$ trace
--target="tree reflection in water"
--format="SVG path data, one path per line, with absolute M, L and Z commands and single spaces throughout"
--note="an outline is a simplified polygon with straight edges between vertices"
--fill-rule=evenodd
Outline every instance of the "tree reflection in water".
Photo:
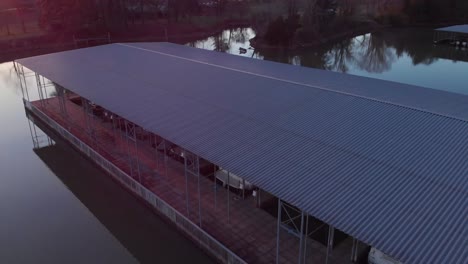
M 382 73 L 390 70 L 392 65 L 396 60 L 395 49 L 387 45 L 386 40 L 378 34 L 368 34 L 361 37 L 362 38 L 361 44 L 357 46 L 355 51 L 357 54 L 355 61 L 356 64 L 359 69 L 364 70 L 371 73 Z M 356 40 L 360 38 L 354 38 L 353 42 L 358 41 Z
M 363 35 L 314 47 L 292 50 L 281 48 L 265 48 L 249 49 L 250 45 L 249 40 L 255 36 L 255 32 L 250 28 L 239 28 L 225 30 L 215 35 L 205 39 L 186 44 L 193 47 L 219 51 L 266 60 L 346 73 L 360 71 L 378 75 L 392 70 L 392 66 L 401 59 L 409 58 L 413 65 L 429 65 L 435 63 L 440 58 L 456 61 L 468 61 L 468 51 L 457 50 L 449 46 L 436 46 L 432 45 L 433 29 L 393 29 Z M 246 53 L 240 54 L 239 48 L 248 49 Z
M 21 90 L 19 82 L 19 79 L 15 76 L 17 75 L 16 70 L 13 63 L 9 62 L 7 63 L 0 63 L 0 84 L 2 84 L 0 87 L 7 87 L 13 89 L 16 95 L 21 95 Z
M 188 46 L 205 49 L 235 54 L 239 54 L 239 47 L 247 49 L 250 47 L 249 40 L 256 36 L 253 30 L 249 28 L 233 28 L 231 29 L 226 29 L 219 33 L 208 38 L 192 42 L 187 43 Z M 252 57 L 253 53 L 253 49 L 251 52 L 244 55 Z
M 325 62 L 324 69 L 346 73 L 349 69 L 348 65 L 356 60 L 354 53 L 355 43 L 355 39 L 348 39 L 337 43 L 333 45 L 333 47 L 330 51 L 325 54 Z

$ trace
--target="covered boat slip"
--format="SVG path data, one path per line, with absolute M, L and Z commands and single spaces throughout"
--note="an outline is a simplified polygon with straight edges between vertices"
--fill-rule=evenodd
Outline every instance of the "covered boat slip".
M 435 29 L 434 40 L 434 44 L 448 44 L 463 48 L 465 49 L 468 48 L 468 23 L 463 25 L 457 25 L 446 27 Z
M 120 117 L 60 87 L 52 84 L 40 77 L 38 96 L 47 95 L 41 99 L 26 103 L 27 115 L 30 120 L 30 128 L 35 150 L 53 144 L 49 137 L 45 138 L 36 127 L 43 129 L 47 125 L 94 162 L 132 192 L 148 202 L 161 214 L 166 217 L 196 242 L 205 241 L 201 246 L 223 263 L 274 263 L 277 258 L 280 263 L 297 263 L 299 242 L 295 234 L 294 223 L 301 214 L 294 208 L 282 202 L 282 221 L 284 228 L 277 232 L 277 220 L 271 214 L 274 210 L 275 199 L 262 190 L 257 190 L 257 195 L 250 195 L 239 188 L 241 183 L 248 187 L 247 181 L 240 182 L 238 177 L 229 172 L 223 177 L 225 170 L 221 169 L 215 172 L 217 181 L 213 181 L 213 167 L 210 175 L 202 175 L 202 161 L 186 150 L 182 150 L 184 160 L 179 159 L 177 155 L 170 155 L 173 143 L 147 131 Z M 303 255 L 305 263 L 347 263 L 360 252 L 365 253 L 366 247 L 349 238 L 344 239 L 343 234 L 328 236 L 334 238 L 332 245 L 333 252 L 327 251 L 327 225 L 305 215 L 304 222 L 306 226 L 302 231 L 308 236 L 303 241 Z M 283 245 L 276 255 L 276 241 L 280 241 Z M 25 97 L 34 98 L 28 88 L 29 92 Z M 211 236 L 206 235 L 207 231 Z
M 300 215 L 310 215 L 406 263 L 464 263 L 468 257 L 466 249 L 467 226 L 468 122 L 468 97 L 430 89 L 244 58 L 165 43 L 133 43 L 102 46 L 22 59 L 17 62 L 63 87 L 157 135 L 243 178 L 247 181 L 272 194 L 284 201 L 300 209 Z

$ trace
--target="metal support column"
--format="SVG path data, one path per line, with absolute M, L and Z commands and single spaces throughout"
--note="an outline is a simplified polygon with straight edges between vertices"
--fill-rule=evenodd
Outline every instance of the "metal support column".
M 357 261 L 359 245 L 359 240 L 358 240 L 354 238 L 351 240 L 353 240 L 352 249 L 351 258 L 351 262 L 355 262 Z
M 29 91 L 28 90 L 27 86 L 26 77 L 24 71 L 24 67 L 21 65 L 20 69 L 19 67 L 20 73 L 20 77 L 21 75 L 24 86 L 25 91 L 27 98 L 28 101 L 30 101 Z M 21 78 L 20 79 L 21 81 Z
M 40 135 L 38 135 L 38 132 L 36 128 L 36 124 L 34 123 L 34 119 L 28 112 L 27 117 L 27 119 L 30 132 L 33 143 L 33 147 L 34 149 L 38 149 L 43 147 L 50 146 L 54 145 L 55 143 L 48 135 L 40 130 L 39 129 Z
M 14 61 L 13 63 L 15 71 L 17 75 L 17 77 L 20 83 L 20 88 L 22 93 L 22 97 L 25 101 L 26 100 L 25 93 L 23 87 L 22 81 L 19 70 L 19 65 Z
M 277 233 L 276 250 L 276 264 L 279 264 L 280 243 L 280 236 L 281 218 L 281 207 L 282 209 L 281 199 L 278 199 L 278 206 L 277 223 Z
M 35 73 L 36 81 L 36 85 L 40 102 L 41 106 L 44 107 L 45 107 L 45 101 L 44 103 L 45 97 L 42 90 L 43 89 L 39 74 L 37 73 Z
M 228 223 L 230 223 L 230 173 L 228 170 L 227 183 L 227 191 L 228 191 L 227 196 L 227 200 L 228 216 Z
M 260 208 L 261 204 L 261 188 L 257 187 L 256 190 L 256 207 Z
M 293 206 L 283 202 L 281 199 L 278 199 L 278 211 L 277 244 L 277 258 L 276 262 L 279 263 L 280 256 L 280 235 L 281 229 L 285 230 L 287 234 L 294 236 L 299 239 L 299 245 L 298 264 L 305 263 L 306 243 L 307 235 L 307 231 L 303 230 L 308 228 L 306 223 L 306 213 L 303 211 Z M 296 223 L 299 218 L 300 223 Z M 286 217 L 283 219 L 283 215 Z
M 82 97 L 81 99 L 83 112 L 86 126 L 86 129 L 87 133 L 91 134 L 91 130 L 89 118 L 88 107 L 88 103 L 86 99 Z
M 214 190 L 214 199 L 215 209 L 217 209 L 217 184 L 216 169 L 216 165 L 213 164 L 213 174 Z
M 123 138 L 123 134 L 121 130 L 122 130 L 122 118 L 120 116 L 116 115 L 115 118 L 117 119 L 119 131 L 119 136 L 121 140 L 125 139 Z
M 245 179 L 242 179 L 242 199 L 245 199 Z
M 155 152 L 156 166 L 156 171 L 158 171 L 160 166 L 159 159 L 158 143 L 158 139 L 157 141 L 158 136 L 155 134 L 150 132 L 150 136 L 152 134 L 153 136 Z
M 129 141 L 133 141 L 135 150 L 135 158 L 136 160 L 138 181 L 142 184 L 141 174 L 140 169 L 138 153 L 137 139 L 136 136 L 136 129 L 135 125 L 131 122 L 124 119 L 126 135 L 127 151 L 129 160 L 131 176 L 133 177 L 134 176 L 133 169 L 133 158 L 130 150 L 130 146 Z
M 139 160 L 138 149 L 138 141 L 136 133 L 135 125 L 132 122 L 134 129 L 134 138 L 133 138 L 135 149 L 135 156 L 137 169 L 138 179 L 139 177 L 139 182 L 143 185 L 144 185 L 142 181 L 141 174 L 140 164 Z
M 127 122 L 128 121 L 124 120 L 125 130 L 126 143 L 127 149 L 127 155 L 129 164 L 130 172 L 130 176 L 132 177 L 134 176 L 133 169 L 133 164 L 131 155 L 130 150 L 129 137 L 128 135 Z
M 165 176 L 167 179 L 168 171 L 168 167 L 167 160 L 168 162 L 167 151 L 166 141 L 164 138 L 162 144 L 163 142 L 164 152 L 164 164 Z
M 326 263 L 328 264 L 329 262 L 329 256 L 332 251 L 334 242 L 334 227 L 330 226 L 329 225 L 328 238 L 327 248 L 326 255 Z
M 187 210 L 189 214 L 189 197 L 188 180 L 189 174 L 197 178 L 197 185 L 198 207 L 198 214 L 199 226 L 202 227 L 201 201 L 200 175 L 200 160 L 198 156 L 184 149 L 183 152 L 185 168 L 186 184 L 186 192 Z
M 60 109 L 63 116 L 67 116 L 66 101 L 65 97 L 66 91 L 64 88 L 58 85 L 57 84 L 56 89 L 57 95 L 59 102 Z
M 116 125 L 115 118 L 115 114 L 111 113 L 113 112 L 108 111 L 109 119 L 111 120 L 112 134 L 115 142 L 116 140 L 117 142 L 117 132 L 115 127 Z M 118 148 L 120 144 L 116 143 L 113 147 L 118 153 Z
M 34 150 L 35 149 L 39 148 L 39 142 L 36 129 L 35 128 L 35 124 L 33 123 L 31 127 L 31 122 L 28 118 L 28 124 L 31 136 L 33 143 Z
M 187 216 L 190 218 L 189 201 L 189 196 L 188 181 L 188 177 L 187 155 L 184 154 L 184 169 L 185 183 L 186 205 Z M 185 150 L 184 151 L 185 153 Z
M 41 76 L 42 78 L 42 83 L 44 90 L 44 94 L 46 100 L 47 98 L 47 86 L 45 80 L 43 76 Z
M 306 224 L 304 236 L 304 242 L 303 249 L 304 247 L 303 254 L 302 263 L 306 263 L 307 257 L 307 242 L 309 235 L 308 231 L 309 225 L 309 215 L 307 214 L 305 218 Z
M 198 199 L 199 215 L 199 225 L 202 229 L 202 222 L 201 205 L 201 194 L 200 183 L 200 179 L 199 168 L 197 172 L 198 186 Z M 199 158 L 197 155 L 197 159 L 198 169 L 199 167 Z
M 299 250 L 298 263 L 301 264 L 304 257 L 303 258 L 304 250 L 304 217 L 305 219 L 304 213 L 305 212 L 301 211 L 301 221 L 299 237 Z

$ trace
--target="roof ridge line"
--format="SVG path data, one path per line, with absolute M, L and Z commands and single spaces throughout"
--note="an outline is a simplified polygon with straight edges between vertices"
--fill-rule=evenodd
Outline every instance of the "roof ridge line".
M 468 120 L 450 115 L 439 113 L 416 107 L 409 106 L 392 102 L 381 100 L 375 98 L 363 96 L 341 91 L 334 90 L 327 88 L 315 85 L 313 85 L 275 77 L 241 70 L 224 66 L 192 59 L 179 56 L 162 52 L 152 50 L 131 45 L 122 43 L 115 43 L 118 45 L 136 49 L 149 52 L 171 57 L 184 60 L 219 68 L 223 69 L 242 73 L 256 76 L 288 83 L 296 85 L 308 87 L 318 89 L 325 91 L 344 95 L 362 99 L 395 106 L 422 112 L 443 117 L 457 120 L 468 123 Z

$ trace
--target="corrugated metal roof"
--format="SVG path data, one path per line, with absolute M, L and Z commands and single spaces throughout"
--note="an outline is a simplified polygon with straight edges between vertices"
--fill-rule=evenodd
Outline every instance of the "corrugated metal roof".
M 438 31 L 454 32 L 468 34 L 468 24 L 463 24 L 465 25 L 457 25 L 446 27 L 435 29 Z
M 165 43 L 134 43 L 109 45 L 58 53 L 18 60 L 18 62 L 63 86 L 221 166 L 306 211 L 312 215 L 406 263 L 466 263 L 468 256 L 467 244 L 468 232 L 468 97 L 436 90 L 384 81 L 245 58 Z

